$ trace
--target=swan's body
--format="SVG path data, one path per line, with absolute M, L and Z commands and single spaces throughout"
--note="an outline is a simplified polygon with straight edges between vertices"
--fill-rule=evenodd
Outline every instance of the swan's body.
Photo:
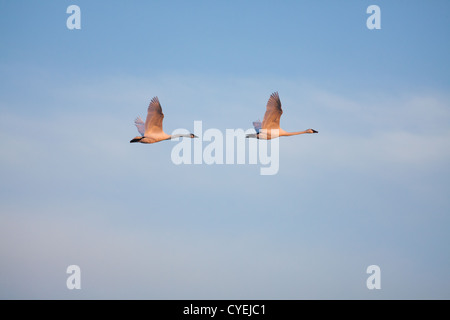
M 313 129 L 308 129 L 303 131 L 291 132 L 287 132 L 280 128 L 280 118 L 283 112 L 281 106 L 281 102 L 279 97 L 278 92 L 274 92 L 270 97 L 267 103 L 266 111 L 262 124 L 260 120 L 253 122 L 254 129 L 255 127 L 256 134 L 249 134 L 245 137 L 250 138 L 254 138 L 268 140 L 276 138 L 283 136 L 289 136 L 302 134 L 309 133 L 317 133 L 319 132 Z
M 149 104 L 147 117 L 145 123 L 143 121 L 140 117 L 136 118 L 135 123 L 138 131 L 141 135 L 134 138 L 129 142 L 132 143 L 137 142 L 150 144 L 165 140 L 168 140 L 180 137 L 198 138 L 193 133 L 187 134 L 168 135 L 163 131 L 162 124 L 164 116 L 158 97 L 154 97 Z

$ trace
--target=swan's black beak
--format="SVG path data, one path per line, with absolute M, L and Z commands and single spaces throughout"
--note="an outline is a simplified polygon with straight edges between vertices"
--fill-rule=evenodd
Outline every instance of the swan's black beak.
M 138 142 L 141 140 L 139 139 L 134 139 L 130 140 L 130 143 Z
M 318 133 L 318 131 L 315 131 L 317 130 L 312 129 L 313 133 Z
M 199 137 L 193 134 L 191 134 L 191 138 L 197 138 Z

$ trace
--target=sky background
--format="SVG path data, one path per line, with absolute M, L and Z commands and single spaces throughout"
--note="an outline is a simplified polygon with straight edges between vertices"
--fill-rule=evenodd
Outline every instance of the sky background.
M 0 299 L 450 299 L 450 167 L 450 43 L 450 2 L 446 0 L 424 1 L 104 1 L 0 1 Z M 320 134 L 280 138 L 280 169 L 276 176 L 260 176 L 260 165 L 174 165 L 169 155 L 177 142 L 166 141 L 150 145 L 128 143 L 138 134 L 133 122 L 137 116 L 145 117 L 149 99 L 158 95 L 165 115 L 164 130 L 169 133 L 178 128 L 193 130 L 194 121 L 202 120 L 204 129 L 250 129 L 252 121 L 263 118 L 267 98 L 278 90 L 284 109 L 280 127 L 290 132 L 314 127 Z M 375 264 L 381 268 L 381 290 L 366 289 L 366 267 Z M 81 8 L 81 30 L 66 29 L 67 7 L 73 3 Z M 81 290 L 66 289 L 67 267 L 73 264 L 81 267 Z M 374 4 L 381 8 L 381 30 L 368 30 L 366 7 Z

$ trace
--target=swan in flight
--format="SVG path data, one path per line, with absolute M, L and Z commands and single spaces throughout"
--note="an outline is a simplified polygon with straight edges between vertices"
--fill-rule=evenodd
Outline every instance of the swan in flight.
M 150 144 L 165 140 L 168 140 L 180 137 L 199 138 L 192 133 L 188 134 L 184 134 L 168 135 L 163 131 L 162 124 L 164 116 L 158 97 L 154 97 L 149 104 L 147 117 L 145 122 L 139 117 L 134 121 L 138 131 L 141 135 L 134 138 L 129 142 L 131 143 L 138 142 L 142 143 L 146 143 Z
M 279 97 L 278 92 L 274 92 L 270 97 L 267 103 L 266 111 L 262 124 L 260 120 L 253 122 L 253 124 L 256 134 L 247 134 L 246 137 L 249 138 L 254 138 L 268 140 L 283 136 L 289 136 L 302 134 L 309 133 L 317 133 L 319 132 L 313 129 L 308 129 L 304 131 L 292 132 L 287 132 L 280 128 L 280 118 L 283 112 L 281 106 L 281 102 Z

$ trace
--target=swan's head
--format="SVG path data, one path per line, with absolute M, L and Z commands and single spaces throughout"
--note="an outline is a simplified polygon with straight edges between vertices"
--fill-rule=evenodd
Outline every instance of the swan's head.
M 193 138 L 197 138 L 199 137 L 195 135 L 191 133 L 190 132 L 190 137 Z
M 138 136 L 136 137 L 131 140 L 130 139 L 130 143 L 140 142 L 140 140 L 144 137 L 140 136 Z
M 309 133 L 317 133 L 319 132 L 313 129 L 307 129 L 306 132 Z

